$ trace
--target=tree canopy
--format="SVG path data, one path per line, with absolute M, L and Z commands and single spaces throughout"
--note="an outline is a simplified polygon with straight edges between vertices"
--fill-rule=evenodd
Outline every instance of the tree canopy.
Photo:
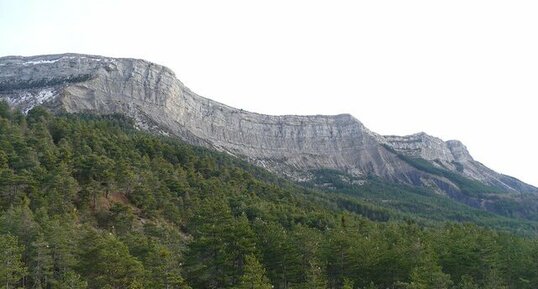
M 524 237 L 471 224 L 440 222 L 424 224 L 410 219 L 398 218 L 389 211 L 361 200 L 296 185 L 230 156 L 185 144 L 177 140 L 138 131 L 131 121 L 120 116 L 54 115 L 39 107 L 24 115 L 0 104 L 0 288 L 182 288 L 286 289 L 297 288 L 506 288 L 529 289 L 538 287 L 538 241 L 532 237 Z

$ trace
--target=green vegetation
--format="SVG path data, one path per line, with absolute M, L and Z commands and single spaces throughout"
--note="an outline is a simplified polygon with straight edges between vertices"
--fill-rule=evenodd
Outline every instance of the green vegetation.
M 480 197 L 488 193 L 503 193 L 503 191 L 499 189 L 489 186 L 483 184 L 477 181 L 471 180 L 453 172 L 440 168 L 434 166 L 426 160 L 419 158 L 408 157 L 400 154 L 398 156 L 403 160 L 412 166 L 422 171 L 430 173 L 438 176 L 442 176 L 446 178 L 458 186 L 462 191 L 462 192 L 470 197 Z
M 119 116 L 99 117 L 80 115 L 53 116 L 41 108 L 34 109 L 25 116 L 0 103 L 0 287 L 5 288 L 270 288 L 456 288 L 508 288 L 529 289 L 538 287 L 538 241 L 469 224 L 442 224 L 445 212 L 435 213 L 444 203 L 433 206 L 429 222 L 425 213 L 415 219 L 410 211 L 393 206 L 380 206 L 378 199 L 370 198 L 378 188 L 385 190 L 376 192 L 391 198 L 396 193 L 378 183 L 362 196 L 323 192 L 294 185 L 227 155 L 190 146 L 169 138 L 159 137 L 134 130 L 130 121 Z M 498 222 L 499 227 L 519 226 L 532 235 L 533 223 L 520 223 L 485 213 L 483 223 Z M 416 200 L 425 197 L 421 209 L 434 204 L 428 192 L 415 192 Z
M 312 187 L 324 187 L 335 195 L 338 207 L 367 217 L 372 220 L 380 221 L 412 219 L 420 224 L 431 226 L 444 221 L 471 222 L 482 226 L 525 235 L 535 235 L 538 229 L 538 222 L 514 217 L 519 217 L 528 209 L 528 215 L 531 215 L 538 201 L 530 201 L 526 204 L 512 200 L 498 200 L 490 206 L 495 206 L 492 211 L 499 212 L 501 215 L 465 205 L 449 197 L 424 188 L 414 187 L 408 185 L 391 183 L 370 177 L 364 182 L 352 176 L 335 170 L 324 169 L 313 171 L 314 179 L 310 185 Z M 513 212 L 519 212 L 519 215 Z
M 484 204 L 486 209 L 497 214 L 514 218 L 519 218 L 538 221 L 538 197 L 534 194 L 509 193 L 497 188 L 483 184 L 477 181 L 469 179 L 448 170 L 436 167 L 431 164 L 424 159 L 408 157 L 399 155 L 401 159 L 418 169 L 435 175 L 443 177 L 449 180 L 460 188 L 461 193 L 452 197 L 465 203 L 474 204 L 474 206 L 480 206 Z

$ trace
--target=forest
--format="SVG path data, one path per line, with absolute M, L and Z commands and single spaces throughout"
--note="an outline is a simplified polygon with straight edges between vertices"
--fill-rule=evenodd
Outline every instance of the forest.
M 468 222 L 443 217 L 431 209 L 429 221 L 426 213 L 415 219 L 410 208 L 407 215 L 343 193 L 295 184 L 231 156 L 186 144 L 179 140 L 136 130 L 132 121 L 121 116 L 54 115 L 39 106 L 25 115 L 0 102 L 0 288 L 117 289 L 123 288 L 188 289 L 218 288 L 251 289 L 391 288 L 424 289 L 529 289 L 538 287 L 538 242 L 533 224 L 526 223 L 524 234 L 502 229 L 505 220 L 485 213 Z M 369 195 L 383 194 L 383 188 L 394 190 L 391 186 L 368 186 Z

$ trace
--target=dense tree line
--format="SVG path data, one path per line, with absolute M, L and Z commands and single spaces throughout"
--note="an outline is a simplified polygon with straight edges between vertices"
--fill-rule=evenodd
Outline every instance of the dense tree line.
M 538 284 L 538 243 L 535 238 L 517 236 L 467 224 L 440 224 L 436 226 L 424 226 L 411 220 L 391 219 L 391 213 L 370 204 L 353 203 L 347 199 L 332 199 L 316 191 L 287 183 L 229 156 L 190 146 L 174 140 L 136 131 L 130 121 L 119 116 L 101 117 L 78 115 L 53 116 L 42 108 L 37 108 L 24 115 L 2 103 L 0 107 L 0 288 L 7 288 L 251 288 L 313 289 L 318 288 L 457 288 L 461 289 L 482 288 L 536 288 Z
M 368 177 L 367 181 L 336 170 L 323 169 L 313 171 L 314 178 L 305 184 L 311 187 L 322 187 L 327 191 L 340 196 L 335 200 L 340 208 L 357 212 L 373 220 L 384 221 L 391 219 L 406 219 L 410 218 L 422 224 L 429 225 L 446 221 L 475 223 L 481 226 L 512 232 L 520 235 L 525 234 L 535 235 L 538 230 L 538 223 L 533 216 L 535 209 L 538 205 L 538 195 L 530 193 L 500 192 L 491 193 L 483 199 L 473 200 L 473 204 L 479 203 L 484 204 L 483 208 L 472 207 L 449 196 L 440 194 L 431 188 L 411 186 L 399 183 L 393 183 L 374 177 Z M 490 192 L 485 186 L 484 192 Z

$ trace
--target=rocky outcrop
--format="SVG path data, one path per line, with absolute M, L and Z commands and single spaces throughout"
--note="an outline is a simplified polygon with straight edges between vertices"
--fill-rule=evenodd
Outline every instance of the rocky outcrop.
M 419 170 L 401 158 L 399 154 L 426 159 L 435 165 L 476 180 L 508 190 L 519 190 L 532 191 L 536 188 L 498 174 L 473 160 L 465 147 L 458 141 L 444 141 L 423 133 L 405 137 L 391 136 L 381 136 L 368 130 L 361 122 L 349 115 L 323 116 L 268 116 L 236 109 L 197 95 L 184 86 L 168 68 L 142 60 L 109 58 L 97 56 L 65 54 L 33 57 L 0 57 L 0 98 L 7 100 L 10 104 L 26 111 L 37 105 L 42 104 L 57 110 L 69 112 L 87 112 L 103 114 L 120 113 L 133 118 L 139 127 L 179 137 L 188 142 L 213 148 L 241 157 L 275 172 L 300 180 L 309 180 L 311 170 L 326 168 L 340 170 L 358 177 L 376 176 L 387 180 L 417 185 L 429 185 L 443 183 L 442 187 L 457 190 L 457 185 L 445 178 Z
M 420 133 L 407 136 L 384 136 L 385 142 L 396 151 L 404 155 L 408 156 L 421 158 L 430 161 L 432 165 L 449 171 L 456 172 L 466 177 L 503 190 L 523 192 L 535 192 L 537 188 L 518 181 L 514 182 L 516 179 L 498 173 L 488 168 L 479 162 L 474 160 L 464 145 L 459 140 L 453 140 L 445 141 L 422 132 Z
M 385 141 L 394 149 L 399 152 L 408 155 L 408 156 L 419 157 L 430 161 L 439 160 L 450 163 L 456 161 L 456 157 L 451 148 L 457 150 L 455 142 L 461 143 L 457 141 L 444 142 L 443 140 L 426 134 L 424 132 L 406 136 L 384 136 Z M 472 158 L 468 153 L 465 147 L 461 144 L 461 149 L 458 153 L 458 158 Z M 450 142 L 452 145 L 448 146 Z

